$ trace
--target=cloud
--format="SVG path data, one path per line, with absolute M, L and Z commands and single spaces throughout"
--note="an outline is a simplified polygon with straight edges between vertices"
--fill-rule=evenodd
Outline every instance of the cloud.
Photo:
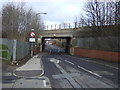
M 61 2 L 72 2 L 70 3 L 74 2 L 78 3 L 79 2 L 85 2 L 89 0 L 1 0 L 0 2 L 54 2 L 52 3 L 57 4 Z M 111 2 L 115 1 L 118 2 L 120 0 L 97 0 L 98 2 L 102 2 L 106 1 L 107 2 Z
M 49 18 L 46 19 L 56 22 L 59 21 L 59 23 L 66 22 L 74 22 L 74 20 L 76 17 L 80 17 L 79 16 L 82 11 L 82 6 L 84 6 L 80 3 L 74 3 L 76 2 L 72 3 L 69 3 L 71 2 L 68 3 L 62 2 L 57 5 L 56 3 L 55 5 L 51 3 L 51 5 L 47 5 L 46 8 L 48 7 L 49 8 L 48 15 Z
M 36 11 L 38 13 L 42 12 L 46 12 L 48 14 L 46 15 L 41 15 L 41 16 L 43 19 L 45 23 L 45 25 L 56 24 L 54 23 L 59 24 L 65 22 L 73 23 L 75 20 L 77 16 L 78 18 L 81 12 L 82 12 L 83 2 L 86 2 L 83 0 L 9 0 L 10 1 L 25 1 L 26 3 L 28 8 L 32 7 L 34 11 Z M 7 0 L 5 0 L 5 1 L 9 1 Z

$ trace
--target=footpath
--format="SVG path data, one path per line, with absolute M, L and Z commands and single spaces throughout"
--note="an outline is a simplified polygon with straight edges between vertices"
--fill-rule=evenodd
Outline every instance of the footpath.
M 43 55 L 36 55 L 34 56 L 26 63 L 22 66 L 18 68 L 14 71 L 14 75 L 16 76 L 23 77 L 29 77 L 38 76 L 42 76 L 44 73 L 43 64 L 42 66 L 41 56 Z
M 19 67 L 16 69 L 15 69 L 13 73 L 6 75 L 8 76 L 4 76 L 5 78 L 5 79 L 2 84 L 2 88 L 51 88 L 50 82 L 48 78 L 42 75 L 44 75 L 44 69 L 43 64 L 41 58 L 44 54 L 42 53 L 39 54 L 34 56 L 26 62 L 23 66 Z

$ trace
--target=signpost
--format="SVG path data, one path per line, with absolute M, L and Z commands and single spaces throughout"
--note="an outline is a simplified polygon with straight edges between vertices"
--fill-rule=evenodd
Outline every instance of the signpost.
M 35 32 L 31 31 L 33 32 L 30 32 L 30 35 L 29 42 L 31 42 L 31 58 L 33 55 L 33 44 L 35 41 L 35 34 L 36 36 Z
M 35 36 L 35 32 L 31 31 L 33 32 L 30 32 L 30 35 L 33 39 Z

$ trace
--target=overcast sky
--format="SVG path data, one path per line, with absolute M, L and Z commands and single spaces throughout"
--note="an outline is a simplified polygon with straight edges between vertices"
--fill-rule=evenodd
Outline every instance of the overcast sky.
M 29 8 L 30 7 L 32 7 L 34 11 L 36 11 L 38 13 L 42 12 L 46 12 L 48 14 L 44 15 L 41 15 L 41 16 L 44 21 L 45 25 L 49 25 L 60 24 L 64 22 L 71 23 L 75 22 L 76 18 L 79 19 L 81 12 L 83 12 L 83 10 L 82 10 L 84 3 L 85 5 L 86 0 L 3 0 L 2 1 L 0 0 L 1 1 L 0 4 L 1 2 L 0 7 L 3 2 L 4 1 L 5 2 L 12 1 L 16 2 L 14 1 L 18 2 L 16 1 L 24 1 L 26 2 L 26 6 Z
M 83 9 L 84 2 L 80 1 L 82 2 L 78 2 L 74 0 L 73 1 L 71 0 L 71 2 L 69 2 L 69 0 L 53 0 L 50 2 L 29 2 L 26 4 L 30 6 L 31 5 L 35 11 L 39 12 L 37 13 L 41 12 L 45 12 L 48 14 L 46 15 L 41 15 L 41 16 L 44 20 L 45 24 L 57 24 L 65 22 L 69 22 L 71 23 L 75 21 L 76 17 L 79 17 L 81 12 L 83 12 L 82 7 Z

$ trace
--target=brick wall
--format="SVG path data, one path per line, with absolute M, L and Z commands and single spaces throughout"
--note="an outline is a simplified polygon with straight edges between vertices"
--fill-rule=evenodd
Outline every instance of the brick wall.
M 107 60 L 109 61 L 120 62 L 120 58 L 119 58 L 120 56 L 120 52 L 114 52 L 106 51 L 98 50 L 84 49 L 78 48 L 74 48 L 74 55 L 83 56 L 93 58 Z M 118 56 L 119 56 L 119 57 L 118 58 Z

